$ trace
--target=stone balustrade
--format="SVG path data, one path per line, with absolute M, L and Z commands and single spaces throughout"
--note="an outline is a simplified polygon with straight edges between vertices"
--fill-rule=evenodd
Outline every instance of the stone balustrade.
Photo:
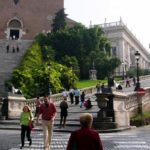
M 145 88 L 145 95 L 143 96 L 138 95 L 136 92 L 131 92 L 133 93 L 127 94 L 128 95 L 118 92 L 114 92 L 115 97 L 114 98 L 114 106 L 115 116 L 115 120 L 118 124 L 118 126 L 129 126 L 130 124 L 130 118 L 137 114 L 140 111 L 142 113 L 141 111 L 149 111 L 150 109 L 150 88 Z
M 137 93 L 133 91 L 132 93 L 124 93 L 116 91 L 113 91 L 114 97 L 114 107 L 115 123 L 116 121 L 119 127 L 124 126 L 130 126 L 130 118 L 136 114 L 142 106 L 144 112 L 150 110 L 150 88 L 145 88 L 145 95 L 141 97 L 142 96 L 137 95 Z M 25 99 L 23 96 L 19 95 L 13 95 L 9 93 L 8 98 L 8 118 L 15 118 L 19 117 L 22 110 L 23 106 L 27 104 L 31 107 L 32 111 L 36 110 L 35 109 L 35 102 L 36 98 L 30 99 Z M 51 95 L 51 99 L 56 103 L 58 104 L 63 98 L 62 95 L 62 93 L 57 94 Z M 95 94 L 96 92 L 96 88 L 95 87 L 91 87 L 82 89 L 81 90 L 85 92 L 86 95 Z M 146 76 L 146 78 L 142 76 L 142 80 L 149 78 L 150 76 Z
M 36 98 L 30 99 L 24 99 L 26 98 L 21 95 L 14 94 L 10 93 L 8 93 L 8 118 L 15 118 L 19 117 L 21 112 L 24 105 L 29 105 L 32 111 L 35 111 L 35 106 Z M 54 103 L 59 103 L 63 98 L 62 93 L 58 93 L 60 94 L 55 94 L 51 95 L 51 98 Z M 81 90 L 84 91 L 86 95 L 88 95 L 96 92 L 96 88 L 94 87 L 88 87 L 90 88 L 85 88 Z M 41 98 L 42 100 L 42 97 Z

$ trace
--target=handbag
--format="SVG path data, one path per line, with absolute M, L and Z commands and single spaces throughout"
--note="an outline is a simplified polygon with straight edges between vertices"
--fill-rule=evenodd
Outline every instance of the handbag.
M 32 120 L 32 117 L 30 113 L 30 117 L 29 124 L 28 125 L 31 130 L 34 128 L 34 120 Z
M 28 125 L 30 129 L 33 129 L 34 127 L 34 121 L 32 120 L 30 120 Z

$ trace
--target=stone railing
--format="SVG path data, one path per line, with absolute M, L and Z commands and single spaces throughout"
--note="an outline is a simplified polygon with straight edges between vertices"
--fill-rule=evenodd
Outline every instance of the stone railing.
M 24 105 L 29 105 L 32 111 L 35 111 L 35 104 L 36 98 L 30 99 L 24 99 L 26 98 L 21 95 L 16 95 L 9 93 L 8 94 L 8 118 L 15 118 L 19 117 L 21 112 Z M 51 95 L 51 98 L 54 103 L 58 104 L 63 98 L 62 93 L 58 93 L 60 94 L 55 94 Z M 94 87 L 88 87 L 90 88 L 85 88 L 81 90 L 84 91 L 86 95 L 92 94 L 96 92 L 96 88 Z M 42 100 L 42 97 L 41 98 Z
M 120 126 L 129 126 L 130 124 L 130 118 L 137 114 L 139 111 L 139 109 L 142 109 L 143 113 L 145 111 L 149 111 L 150 109 L 150 88 L 146 88 L 145 91 L 145 95 L 143 96 L 138 95 L 136 92 L 133 92 L 129 94 L 125 94 L 118 92 L 114 92 L 115 97 L 114 98 L 114 106 L 115 116 L 115 120 L 118 124 Z

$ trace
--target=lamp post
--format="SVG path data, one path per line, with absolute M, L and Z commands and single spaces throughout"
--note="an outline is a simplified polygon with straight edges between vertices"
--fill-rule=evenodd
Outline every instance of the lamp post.
M 47 64 L 48 70 L 48 76 L 49 74 L 48 79 L 48 94 L 50 97 L 51 92 L 50 87 L 50 80 L 49 82 L 50 70 L 51 64 L 49 64 L 51 63 Z
M 137 63 L 137 80 L 135 90 L 136 91 L 140 88 L 139 75 L 139 63 L 140 53 L 137 51 L 136 50 L 135 56 Z

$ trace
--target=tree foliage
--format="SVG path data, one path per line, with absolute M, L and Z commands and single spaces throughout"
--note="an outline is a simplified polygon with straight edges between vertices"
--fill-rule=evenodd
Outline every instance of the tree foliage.
M 34 42 L 31 48 L 27 50 L 27 52 L 22 61 L 19 68 L 18 68 L 13 72 L 13 76 L 11 82 L 18 88 L 22 90 L 26 97 L 34 97 L 38 95 L 43 95 L 48 92 L 48 83 L 50 83 L 51 91 L 55 93 L 59 92 L 63 88 L 69 89 L 72 85 L 72 87 L 76 86 L 77 76 L 81 79 L 89 79 L 89 70 L 95 68 L 98 73 L 98 79 L 103 79 L 112 75 L 114 71 L 120 64 L 120 59 L 111 57 L 111 46 L 109 41 L 104 34 L 103 30 L 99 26 L 95 26 L 91 28 L 87 28 L 81 24 L 77 24 L 73 27 L 68 27 L 66 24 L 66 15 L 63 8 L 57 12 L 55 17 L 53 20 L 52 28 L 53 26 L 52 32 L 46 34 L 40 33 L 35 39 L 36 42 Z M 49 71 L 47 66 L 48 63 L 51 63 L 51 67 Z
M 47 66 L 47 65 L 50 60 L 49 58 L 49 61 L 43 61 L 43 57 L 41 48 L 38 43 L 34 42 L 31 48 L 28 49 L 27 52 L 22 61 L 19 68 L 16 69 L 13 73 L 12 79 L 11 81 L 14 86 L 22 90 L 24 95 L 28 98 L 31 97 L 36 97 L 37 95 L 42 96 L 48 93 L 48 85 L 50 81 L 50 86 L 52 93 L 56 93 L 61 91 L 64 87 L 67 88 L 69 88 L 71 86 L 75 86 L 75 82 L 77 81 L 77 78 L 73 72 L 72 69 L 65 66 L 57 63 L 53 61 L 51 61 L 51 66 L 50 71 Z
M 66 19 L 67 14 L 65 14 L 64 8 L 60 10 L 56 13 L 54 20 L 53 18 L 52 29 L 52 31 L 55 32 L 59 30 L 64 30 L 65 29 L 67 24 L 65 19 Z

